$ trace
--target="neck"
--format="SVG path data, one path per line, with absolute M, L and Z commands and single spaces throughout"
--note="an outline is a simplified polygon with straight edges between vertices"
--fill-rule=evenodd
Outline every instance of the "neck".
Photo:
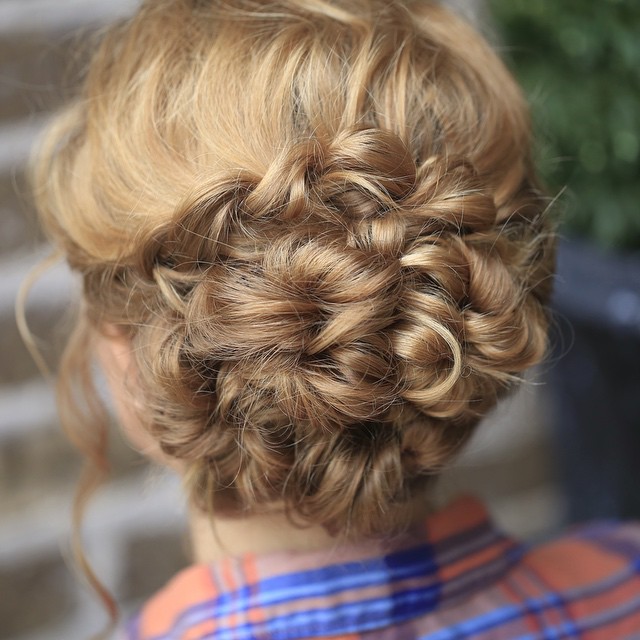
M 330 535 L 324 528 L 317 526 L 301 528 L 291 524 L 283 513 L 278 512 L 240 517 L 220 517 L 212 519 L 210 515 L 192 507 L 190 513 L 190 528 L 193 554 L 195 563 L 209 563 L 218 561 L 226 557 L 235 557 L 249 553 L 256 554 L 265 554 L 284 551 L 315 551 L 333 547 L 339 543 L 339 539 Z
M 236 557 L 249 553 L 259 555 L 286 551 L 307 552 L 334 549 L 342 544 L 341 536 L 332 536 L 321 526 L 298 527 L 291 523 L 282 511 L 274 511 L 269 513 L 235 517 L 214 517 L 192 506 L 189 519 L 193 557 L 194 563 L 208 563 L 215 562 L 227 557 Z M 412 526 L 423 521 L 431 510 L 425 500 L 424 496 L 417 496 L 414 501 L 411 522 Z

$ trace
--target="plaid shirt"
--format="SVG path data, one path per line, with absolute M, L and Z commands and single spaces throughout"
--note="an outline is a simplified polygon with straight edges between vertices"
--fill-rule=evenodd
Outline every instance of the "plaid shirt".
M 126 640 L 294 640 L 306 638 L 339 638 L 343 640 L 483 640 L 550 640 L 576 638 L 583 640 L 640 639 L 640 525 L 606 522 L 575 528 L 565 535 L 539 546 L 526 546 L 503 534 L 492 525 L 482 504 L 467 495 L 428 518 L 424 526 L 389 542 L 369 542 L 331 551 L 253 555 L 187 568 L 146 604 L 125 635 Z

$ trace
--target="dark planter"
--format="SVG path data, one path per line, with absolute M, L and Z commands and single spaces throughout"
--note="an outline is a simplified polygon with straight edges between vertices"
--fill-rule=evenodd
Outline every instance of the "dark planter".
M 563 240 L 559 246 L 556 284 L 553 302 L 556 320 L 553 332 L 553 359 L 549 369 L 554 434 L 557 444 L 558 475 L 564 482 L 568 499 L 568 517 L 571 522 L 603 517 L 640 518 L 640 254 L 624 255 L 608 254 L 584 242 Z

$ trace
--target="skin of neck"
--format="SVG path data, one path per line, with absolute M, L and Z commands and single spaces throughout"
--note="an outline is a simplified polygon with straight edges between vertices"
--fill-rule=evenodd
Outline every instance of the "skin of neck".
M 189 512 L 189 522 L 192 556 L 195 563 L 207 563 L 216 562 L 226 557 L 235 557 L 247 554 L 268 554 L 280 552 L 306 552 L 330 549 L 339 544 L 339 539 L 330 535 L 322 526 L 311 526 L 302 528 L 290 522 L 281 510 L 266 513 L 236 516 L 213 516 L 191 505 Z

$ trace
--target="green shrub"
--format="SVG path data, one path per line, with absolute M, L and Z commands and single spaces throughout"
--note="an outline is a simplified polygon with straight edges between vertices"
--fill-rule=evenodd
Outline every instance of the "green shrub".
M 532 103 L 534 125 L 538 142 L 538 163 L 547 184 L 556 192 L 566 186 L 564 222 L 566 230 L 594 239 L 603 246 L 640 249 L 640 2 L 636 0 L 600 0 L 592 2 L 573 0 L 488 0 L 505 54 Z

